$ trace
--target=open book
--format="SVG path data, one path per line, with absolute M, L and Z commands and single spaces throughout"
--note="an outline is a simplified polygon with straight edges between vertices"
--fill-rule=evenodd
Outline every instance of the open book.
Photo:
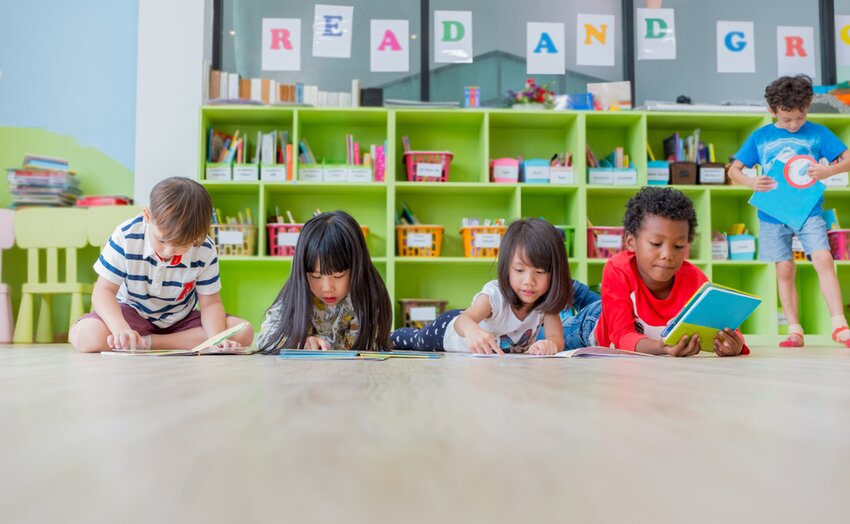
M 111 351 L 100 352 L 104 355 L 143 356 L 183 356 L 206 355 L 250 355 L 257 351 L 255 347 L 244 347 L 236 349 L 228 349 L 218 348 L 217 345 L 232 336 L 242 331 L 248 326 L 248 322 L 244 322 L 223 331 L 209 338 L 200 344 L 189 350 L 171 349 L 138 349 L 134 350 L 124 349 L 118 349 Z
M 696 334 L 700 335 L 701 351 L 713 351 L 713 342 L 717 332 L 727 328 L 736 330 L 758 306 L 761 302 L 760 298 L 740 291 L 708 282 L 705 282 L 676 316 L 670 321 L 661 335 L 666 345 L 675 345 L 685 335 L 692 335 Z
M 653 355 L 638 352 L 598 346 L 593 346 L 577 349 L 564 351 L 551 355 L 536 355 L 525 353 L 485 354 L 469 353 L 468 356 L 475 358 L 578 358 L 582 357 L 591 358 L 619 358 L 642 357 L 652 357 Z
M 397 351 L 357 351 L 335 350 L 281 350 L 278 358 L 284 360 L 378 360 L 380 361 L 392 358 L 421 359 L 436 359 L 444 357 L 444 353 L 438 352 L 426 352 L 401 350 Z

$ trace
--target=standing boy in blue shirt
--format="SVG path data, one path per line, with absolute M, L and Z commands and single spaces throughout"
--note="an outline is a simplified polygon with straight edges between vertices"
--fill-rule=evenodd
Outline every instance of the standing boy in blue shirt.
M 775 161 L 784 162 L 796 155 L 807 155 L 819 160 L 824 157 L 828 162 L 839 161 L 833 165 L 811 165 L 807 172 L 810 177 L 819 181 L 850 169 L 850 154 L 844 144 L 827 127 L 807 121 L 807 114 L 813 95 L 811 79 L 804 75 L 781 77 L 766 87 L 765 94 L 770 113 L 777 120 L 753 132 L 735 155 L 728 173 L 731 179 L 756 191 L 769 191 L 775 187 L 774 180 L 764 175 L 753 178 L 743 175 L 742 168 L 760 164 L 767 174 Z M 789 324 L 789 335 L 780 347 L 804 347 L 803 331 L 798 318 L 798 300 L 795 282 L 795 266 L 791 245 L 792 235 L 796 235 L 811 258 L 818 275 L 819 284 L 831 315 L 832 339 L 850 348 L 850 333 L 844 313 L 840 287 L 835 271 L 822 212 L 823 197 L 821 198 L 801 228 L 796 230 L 759 210 L 759 260 L 776 262 L 779 298 Z

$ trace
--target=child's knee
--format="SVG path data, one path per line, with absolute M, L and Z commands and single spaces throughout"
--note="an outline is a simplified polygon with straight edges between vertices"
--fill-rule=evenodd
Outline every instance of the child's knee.
M 784 280 L 794 279 L 796 267 L 794 262 L 789 260 L 790 261 L 783 261 L 776 264 L 777 275 L 779 279 Z
M 101 320 L 94 318 L 85 318 L 76 323 L 69 332 L 69 341 L 74 348 L 80 352 L 89 353 L 105 351 L 110 349 L 107 344 L 107 338 L 110 333 L 107 327 Z

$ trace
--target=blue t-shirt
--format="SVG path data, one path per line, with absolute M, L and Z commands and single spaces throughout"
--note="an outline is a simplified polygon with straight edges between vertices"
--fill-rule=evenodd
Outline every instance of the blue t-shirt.
M 800 129 L 795 133 L 779 128 L 773 123 L 766 125 L 752 133 L 734 156 L 738 160 L 746 166 L 751 167 L 757 163 L 761 165 L 764 173 L 768 173 L 776 160 L 785 161 L 796 155 L 808 155 L 818 160 L 825 158 L 830 163 L 840 156 L 847 148 L 843 142 L 829 129 L 822 125 L 806 121 Z M 778 223 L 781 222 L 759 210 L 758 217 L 765 222 Z M 822 214 L 823 197 L 815 206 L 810 216 L 818 216 Z

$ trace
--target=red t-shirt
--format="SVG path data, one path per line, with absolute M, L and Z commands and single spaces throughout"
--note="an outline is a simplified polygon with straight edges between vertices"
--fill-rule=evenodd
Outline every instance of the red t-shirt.
M 626 250 L 610 258 L 603 269 L 602 282 L 602 312 L 595 330 L 598 345 L 607 347 L 611 345 L 620 349 L 634 351 L 638 341 L 645 337 L 655 340 L 661 340 L 661 333 L 668 323 L 681 309 L 685 304 L 708 279 L 701 270 L 686 260 L 675 275 L 671 292 L 666 299 L 657 299 L 649 290 L 639 275 L 634 252 Z M 749 354 L 749 350 L 745 344 L 741 354 Z

